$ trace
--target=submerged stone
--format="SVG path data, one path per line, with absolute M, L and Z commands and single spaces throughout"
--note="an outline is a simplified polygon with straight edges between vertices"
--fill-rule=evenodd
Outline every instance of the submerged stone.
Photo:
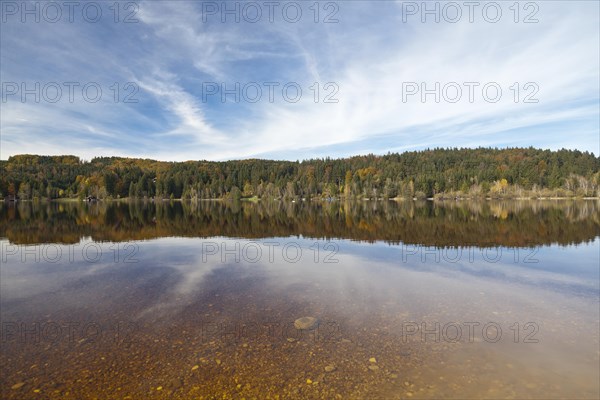
M 301 330 L 306 330 L 315 329 L 318 325 L 319 322 L 317 318 L 311 317 L 301 317 L 303 318 L 296 319 L 294 323 L 295 328 Z

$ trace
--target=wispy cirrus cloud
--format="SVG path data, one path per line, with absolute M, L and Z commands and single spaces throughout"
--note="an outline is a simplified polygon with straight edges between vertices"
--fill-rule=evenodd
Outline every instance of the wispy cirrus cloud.
M 0 158 L 23 152 L 62 154 L 73 153 L 88 158 L 102 154 L 148 157 L 170 160 L 269 157 L 294 159 L 328 155 L 341 156 L 369 152 L 380 153 L 437 146 L 532 146 L 546 148 L 568 147 L 599 153 L 599 39 L 598 2 L 550 2 L 538 3 L 537 24 L 515 23 L 507 7 L 501 21 L 492 24 L 478 17 L 472 24 L 464 17 L 458 23 L 420 21 L 420 15 L 403 15 L 403 2 L 338 2 L 337 23 L 325 24 L 321 20 L 333 10 L 322 8 L 317 24 L 313 10 L 306 3 L 302 20 L 292 24 L 275 11 L 273 23 L 265 16 L 257 23 L 221 21 L 221 14 L 203 14 L 202 2 L 139 2 L 138 24 L 118 24 L 108 18 L 96 24 L 81 22 L 55 24 L 23 23 L 9 19 L 2 25 L 2 82 L 96 82 L 104 89 L 102 100 L 94 103 L 84 101 L 24 102 L 15 94 L 2 103 Z M 428 93 L 423 102 L 419 93 L 406 97 L 407 82 L 432 89 L 438 81 L 441 87 L 455 81 L 463 92 L 456 104 Z M 207 96 L 207 83 L 230 90 L 254 82 L 262 88 L 261 100 L 253 102 L 242 94 L 239 103 L 232 92 L 222 97 L 220 92 Z M 287 82 L 302 88 L 302 97 L 296 102 L 286 101 L 281 91 Z M 498 102 L 486 101 L 481 90 L 486 83 L 493 83 L 503 91 Z M 127 83 L 136 85 L 135 102 L 124 103 Z M 477 82 L 473 102 L 468 101 L 469 89 L 463 82 Z M 278 84 L 270 94 L 265 82 Z M 538 103 L 524 103 L 527 94 Z M 338 103 L 323 102 L 328 95 Z M 115 101 L 115 82 L 120 90 Z M 49 34 L 57 40 L 44 40 Z

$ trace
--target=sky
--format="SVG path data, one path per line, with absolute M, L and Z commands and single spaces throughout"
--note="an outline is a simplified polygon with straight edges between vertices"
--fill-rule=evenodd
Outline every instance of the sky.
M 1 1 L 0 50 L 1 109 L 0 114 L 0 160 L 16 154 L 77 155 L 86 160 L 99 156 L 126 156 L 172 161 L 260 158 L 292 160 L 408 151 L 437 147 L 530 147 L 553 149 L 568 148 L 600 154 L 600 1 L 475 2 L 337 1 L 146 1 L 33 2 Z

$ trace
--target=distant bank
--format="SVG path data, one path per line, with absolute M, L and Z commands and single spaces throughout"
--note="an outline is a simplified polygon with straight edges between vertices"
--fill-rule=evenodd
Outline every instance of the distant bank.
M 99 157 L 86 162 L 75 156 L 16 155 L 0 163 L 0 198 L 10 201 L 53 199 L 75 199 L 82 201 L 112 200 L 128 198 L 200 200 L 209 199 L 247 199 L 253 201 L 272 199 L 296 201 L 309 200 L 413 199 L 558 198 L 596 198 L 600 196 L 600 158 L 591 153 L 574 150 L 551 151 L 532 148 L 497 148 L 455 149 L 438 149 L 382 155 L 369 155 L 338 159 L 323 158 L 300 161 L 283 161 L 252 159 L 220 162 L 202 161 L 173 162 L 113 157 Z

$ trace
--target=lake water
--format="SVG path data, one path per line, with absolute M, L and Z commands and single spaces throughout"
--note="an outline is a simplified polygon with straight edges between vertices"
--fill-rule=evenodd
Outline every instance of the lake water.
M 348 203 L 151 203 L 25 203 L 0 206 L 0 291 L 2 336 L 0 362 L 2 399 L 290 398 L 363 399 L 428 398 L 560 398 L 599 399 L 600 203 L 596 201 L 428 202 L 379 202 Z M 304 316 L 318 319 L 309 329 L 298 329 L 294 322 Z

